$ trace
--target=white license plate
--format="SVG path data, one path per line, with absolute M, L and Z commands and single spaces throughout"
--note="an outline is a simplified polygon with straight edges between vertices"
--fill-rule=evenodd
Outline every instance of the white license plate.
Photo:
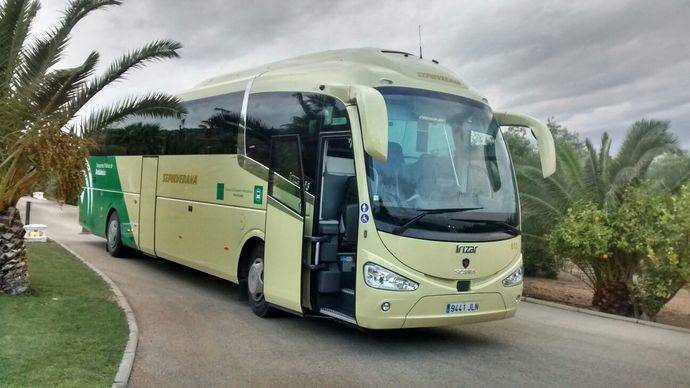
M 464 302 L 462 303 L 448 303 L 445 310 L 447 314 L 476 312 L 479 311 L 479 302 Z

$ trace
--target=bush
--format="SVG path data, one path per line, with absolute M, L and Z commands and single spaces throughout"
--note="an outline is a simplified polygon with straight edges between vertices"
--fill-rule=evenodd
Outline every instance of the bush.
M 690 186 L 685 185 L 677 195 L 666 195 L 666 200 L 662 201 L 663 207 L 656 226 L 656 238 L 646 246 L 647 252 L 643 257 L 631 285 L 637 315 L 653 320 L 664 305 L 675 296 L 678 291 L 690 281 Z
M 550 248 L 547 240 L 540 236 L 532 236 L 524 235 L 522 248 L 523 252 L 523 258 L 525 273 L 526 276 L 535 276 L 556 279 L 558 274 L 562 267 L 562 262 L 553 252 Z
M 614 210 L 602 210 L 590 201 L 576 202 L 549 236 L 549 242 L 553 250 L 563 257 L 568 258 L 584 272 L 594 290 L 593 305 L 603 311 L 624 315 L 644 316 L 653 320 L 658 312 L 690 279 L 690 187 L 685 187 L 676 196 L 665 190 L 655 190 L 645 185 L 625 190 L 620 199 L 620 206 Z

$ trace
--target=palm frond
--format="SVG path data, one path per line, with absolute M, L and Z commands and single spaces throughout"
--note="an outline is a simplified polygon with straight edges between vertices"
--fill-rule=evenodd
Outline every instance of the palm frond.
M 521 192 L 538 196 L 550 203 L 556 208 L 562 208 L 568 205 L 572 201 L 571 194 L 571 190 L 568 183 L 556 176 L 552 176 L 548 178 L 543 178 L 541 169 L 533 166 L 518 166 L 518 173 L 524 187 Z
M 678 142 L 674 135 L 669 131 L 670 122 L 650 119 L 643 119 L 634 123 L 629 130 L 626 135 L 622 145 L 615 158 L 617 169 L 635 165 L 650 149 L 666 149 L 660 153 L 669 152 L 675 152 L 678 148 Z M 614 176 L 618 171 L 613 171 Z
M 673 192 L 677 191 L 682 186 L 690 180 L 690 154 L 685 152 L 674 154 L 667 154 L 655 159 L 645 173 L 644 179 L 653 187 L 659 189 L 663 188 Z
M 580 190 L 584 187 L 583 172 L 583 165 L 582 156 L 580 152 L 572 146 L 568 144 L 559 144 L 556 148 L 558 178 L 561 177 L 569 183 L 571 190 Z
M 585 190 L 589 192 L 592 198 L 594 198 L 595 202 L 600 204 L 603 203 L 604 193 L 602 192 L 601 181 L 601 173 L 599 163 L 599 155 L 597 151 L 594 147 L 591 141 L 587 139 L 585 144 L 586 144 L 587 153 L 585 161 L 584 177 L 583 178 Z
M 21 54 L 29 33 L 32 22 L 41 5 L 37 1 L 19 0 L 7 0 L 4 4 L 0 5 L 0 99 L 6 96 L 10 89 L 15 77 L 15 70 L 21 62 Z
M 610 174 L 610 164 L 611 156 L 610 158 L 611 139 L 606 131 L 602 136 L 601 145 L 599 153 L 598 167 L 600 176 L 599 178 L 600 184 L 603 184 L 609 180 Z
M 104 108 L 92 113 L 85 119 L 81 123 L 77 131 L 85 137 L 89 137 L 105 129 L 130 117 L 134 116 L 158 118 L 171 117 L 179 117 L 186 112 L 181 100 L 176 97 L 161 93 L 155 93 L 139 97 L 134 97 L 128 98 L 112 106 Z
M 138 49 L 124 55 L 110 65 L 104 74 L 98 77 L 82 88 L 74 99 L 69 109 L 70 113 L 74 114 L 78 111 L 95 95 L 108 85 L 119 80 L 129 71 L 143 66 L 150 62 L 155 61 L 179 57 L 178 50 L 182 48 L 181 43 L 170 40 L 159 40 L 148 44 Z
M 48 71 L 61 59 L 73 28 L 81 20 L 91 12 L 109 6 L 120 5 L 122 1 L 116 0 L 71 0 L 59 25 L 46 35 L 37 39 L 24 50 L 22 63 L 23 65 L 18 74 L 18 89 L 22 90 L 25 96 L 30 96 L 34 94 Z
M 71 103 L 72 99 L 77 91 L 80 90 L 88 78 L 93 74 L 99 59 L 99 54 L 96 52 L 91 52 L 82 65 L 74 68 L 57 70 L 52 72 L 47 75 L 36 95 L 32 99 L 32 103 L 39 107 L 44 115 L 48 115 L 66 104 Z

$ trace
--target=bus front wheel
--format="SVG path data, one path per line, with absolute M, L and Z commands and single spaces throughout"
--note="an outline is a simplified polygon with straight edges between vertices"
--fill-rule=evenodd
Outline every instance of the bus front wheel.
M 247 291 L 249 304 L 253 312 L 260 317 L 269 317 L 275 315 L 275 309 L 271 307 L 265 299 L 264 294 L 264 268 L 263 245 L 258 245 L 252 252 L 248 261 L 247 276 Z

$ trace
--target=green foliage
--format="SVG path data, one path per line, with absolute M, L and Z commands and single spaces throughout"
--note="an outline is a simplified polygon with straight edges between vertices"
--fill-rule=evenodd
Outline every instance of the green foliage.
M 658 251 L 651 250 L 641 263 L 638 272 L 633 279 L 632 290 L 637 310 L 651 320 L 655 320 L 658 313 L 663 307 L 688 281 L 690 274 L 690 265 L 686 257 L 681 257 L 671 246 L 660 247 Z
M 664 188 L 673 191 L 679 190 L 690 178 L 690 156 L 687 151 L 676 153 L 666 154 L 654 160 L 650 166 L 645 178 L 654 188 Z
M 597 268 L 599 264 L 610 260 L 610 248 L 614 235 L 614 231 L 609 220 L 609 214 L 604 210 L 600 209 L 591 201 L 576 202 L 573 207 L 567 210 L 566 214 L 549 235 L 549 241 L 553 250 L 563 256 L 567 257 L 580 267 L 584 267 L 586 273 L 590 272 L 587 266 Z
M 530 275 L 551 276 L 556 274 L 564 256 L 560 251 L 551 249 L 553 245 L 544 243 L 553 226 L 559 223 L 566 215 L 567 211 L 578 203 L 591 203 L 607 213 L 616 211 L 626 190 L 646 182 L 654 188 L 667 187 L 671 189 L 677 188 L 690 177 L 684 155 L 678 155 L 677 139 L 669 132 L 669 122 L 643 119 L 634 123 L 628 132 L 619 151 L 615 155 L 611 154 L 611 140 L 606 132 L 602 137 L 600 147 L 595 147 L 590 140 L 584 141 L 575 133 L 560 125 L 554 119 L 549 119 L 548 124 L 556 143 L 557 171 L 547 179 L 542 178 L 537 151 L 531 144 L 526 130 L 508 131 L 505 136 L 516 168 L 523 218 L 524 253 L 526 274 Z M 632 269 L 626 267 L 620 276 L 631 276 Z
M 549 235 L 549 242 L 554 251 L 571 260 L 588 276 L 590 285 L 596 290 L 607 289 L 612 284 L 623 284 L 630 288 L 632 298 L 628 301 L 614 301 L 618 303 L 627 303 L 652 320 L 661 308 L 690 280 L 690 187 L 686 186 L 676 195 L 669 191 L 656 189 L 648 185 L 627 188 L 621 196 L 619 206 L 612 210 L 602 209 L 592 201 L 575 203 Z
M 663 190 L 655 190 L 647 186 L 629 187 L 622 196 L 622 201 L 617 209 L 613 212 L 614 216 L 611 220 L 611 224 L 616 234 L 616 238 L 611 243 L 612 249 L 622 253 L 620 259 L 626 259 L 636 261 L 647 254 L 650 248 L 663 238 L 664 228 L 662 217 L 667 210 L 670 193 Z
M 582 159 L 584 152 L 584 144 L 577 135 L 557 123 L 549 118 L 548 125 L 556 142 L 557 172 L 545 180 L 542 175 L 538 153 L 528 137 L 528 132 L 522 128 L 512 129 L 504 133 L 516 170 L 522 210 L 523 250 L 526 275 L 531 276 L 542 276 L 555 278 L 561 267 L 562 260 L 552 251 L 546 237 L 550 230 L 563 216 L 573 201 L 579 199 L 578 194 L 584 184 L 581 179 L 583 166 Z
M 690 281 L 690 185 L 680 188 L 680 192 L 672 196 L 668 194 L 656 226 L 656 231 L 646 231 L 655 236 L 648 244 L 646 253 L 640 262 L 639 268 L 632 281 L 632 290 L 637 310 L 653 320 L 661 308 L 684 286 Z

